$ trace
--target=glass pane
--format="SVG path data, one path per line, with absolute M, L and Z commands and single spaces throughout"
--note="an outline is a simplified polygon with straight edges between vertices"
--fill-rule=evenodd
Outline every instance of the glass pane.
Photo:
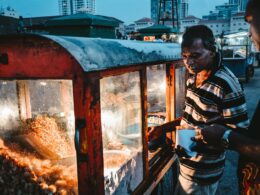
M 175 102 L 176 115 L 175 117 L 177 118 L 183 115 L 183 112 L 185 100 L 185 89 L 186 83 L 185 85 L 186 80 L 185 75 L 186 71 L 185 67 L 179 67 L 175 69 L 175 99 L 176 97 Z
M 0 185 L 0 190 L 5 194 L 77 194 L 77 176 L 76 157 L 73 139 L 75 130 L 74 123 L 74 111 L 72 87 L 72 81 L 58 80 L 20 80 L 18 81 L 0 81 L 0 113 L 1 117 L 0 134 L 0 162 L 1 178 L 0 183 L 4 181 L 5 185 Z
M 1 137 L 8 133 L 9 131 L 13 129 L 17 129 L 19 125 L 19 116 L 18 103 L 18 99 L 16 91 L 16 82 L 14 81 L 0 81 L 0 135 Z
M 147 82 L 148 102 L 148 115 L 154 115 L 152 114 L 158 115 L 159 113 L 163 119 L 164 115 L 164 119 L 158 120 L 153 120 L 153 118 L 148 118 L 148 124 L 149 126 L 162 124 L 166 121 L 164 121 L 165 117 L 166 113 L 166 69 L 165 71 L 166 66 L 163 64 L 159 64 L 161 65 L 156 65 L 147 67 Z
M 143 161 L 142 154 L 143 150 L 142 143 L 141 98 L 140 77 L 139 72 L 133 72 L 115 76 L 114 76 L 101 79 L 100 83 L 101 89 L 101 112 L 102 130 L 103 148 L 104 162 L 105 194 L 128 194 L 134 191 L 135 188 L 139 185 L 143 178 Z
M 164 64 L 159 64 L 161 65 L 156 65 L 147 67 L 147 85 L 148 113 L 148 127 L 161 125 L 162 124 L 166 122 L 166 65 Z M 148 143 L 148 150 L 149 148 L 148 156 L 149 160 L 155 156 L 160 149 L 160 147 L 165 141 L 165 135 L 162 136 L 162 137 L 157 140 L 152 141 Z

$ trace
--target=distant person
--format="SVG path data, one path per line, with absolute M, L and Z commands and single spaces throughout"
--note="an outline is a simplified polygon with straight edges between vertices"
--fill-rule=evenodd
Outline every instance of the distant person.
M 227 126 L 234 130 L 238 128 L 246 130 L 249 123 L 245 101 L 244 94 L 237 79 L 232 72 L 222 65 L 220 55 L 216 50 L 214 36 L 211 30 L 207 27 L 203 25 L 188 27 L 183 36 L 183 40 L 181 46 L 184 65 L 190 74 L 190 76 L 187 81 L 187 88 L 184 113 L 182 119 L 178 121 L 173 121 L 160 126 L 154 127 L 149 131 L 149 138 L 152 139 L 162 132 L 176 129 L 176 125 L 180 124 L 180 129 L 187 127 L 194 129 L 198 127 L 202 128 L 215 123 Z M 179 179 L 176 188 L 175 194 L 212 195 L 216 193 L 217 187 L 224 170 L 225 157 L 224 150 L 220 151 L 204 146 L 198 149 L 195 157 L 188 158 L 184 155 L 179 155 L 180 167 Z
M 24 21 L 22 16 L 19 16 L 18 24 L 17 28 L 17 32 L 20 33 L 26 32 L 25 31 Z

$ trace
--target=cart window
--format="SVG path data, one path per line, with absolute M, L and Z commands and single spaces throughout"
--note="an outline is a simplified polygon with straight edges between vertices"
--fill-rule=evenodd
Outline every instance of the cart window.
M 8 194 L 16 193 L 29 194 L 39 193 L 46 194 L 60 193 L 77 194 L 77 176 L 76 157 L 73 140 L 75 128 L 74 127 L 74 112 L 72 86 L 72 81 L 62 80 L 28 80 L 6 81 L 1 80 L 0 83 L 0 114 L 1 118 L 0 131 L 0 161 L 1 177 L 5 184 L 2 190 Z
M 184 66 L 180 66 L 175 69 L 175 98 L 176 96 L 175 103 L 175 109 L 176 113 L 175 117 L 177 118 L 183 115 L 183 111 L 185 102 L 185 94 L 186 84 L 186 80 L 185 73 L 186 75 L 186 70 Z
M 18 99 L 16 91 L 16 82 L 14 81 L 0 81 L 0 134 L 1 138 L 3 136 L 11 130 L 13 129 L 17 129 L 19 125 L 19 116 L 18 103 Z
M 155 65 L 147 67 L 147 88 L 148 110 L 148 127 L 161 125 L 162 124 L 166 122 L 166 66 L 165 64 L 161 64 L 159 65 Z M 148 143 L 148 150 L 149 148 L 148 158 L 149 160 L 153 158 L 161 149 L 161 147 L 165 141 L 165 136 L 163 135 L 162 137 L 157 140 Z
M 102 130 L 103 148 L 104 162 L 105 194 L 127 194 L 132 191 L 140 184 L 143 179 L 143 162 L 142 153 L 143 149 L 142 144 L 141 98 L 140 77 L 139 72 L 132 72 L 117 76 L 113 76 L 101 79 L 100 83 L 101 97 L 101 114 Z
M 166 113 L 166 72 L 165 67 L 167 67 L 163 64 L 159 65 L 156 65 L 148 67 L 147 68 L 147 88 L 148 96 L 147 94 L 148 102 L 148 126 L 154 126 L 159 125 L 165 123 Z

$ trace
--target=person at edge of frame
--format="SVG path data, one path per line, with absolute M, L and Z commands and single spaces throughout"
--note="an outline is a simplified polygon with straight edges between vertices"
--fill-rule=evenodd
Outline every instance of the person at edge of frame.
M 239 163 L 240 165 L 239 176 L 240 174 L 240 186 L 242 194 L 260 194 L 260 133 L 258 132 L 260 129 L 260 123 L 259 119 L 260 113 L 260 100 L 258 100 L 258 104 L 247 133 L 246 134 L 230 131 L 228 127 L 221 125 L 214 124 L 203 129 L 196 129 L 197 134 L 194 139 L 194 140 L 198 142 L 203 143 L 214 146 L 219 148 L 224 147 L 228 149 L 237 151 L 241 154 Z M 245 19 L 249 24 L 249 36 L 257 51 L 260 51 L 260 4 L 259 0 L 249 0 L 246 7 Z

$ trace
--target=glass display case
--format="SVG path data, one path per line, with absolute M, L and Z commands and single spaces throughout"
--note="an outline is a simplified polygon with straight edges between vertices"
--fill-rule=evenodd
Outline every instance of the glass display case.
M 141 88 L 142 83 L 140 71 L 127 72 L 122 74 L 110 75 L 104 77 L 100 79 L 100 94 L 101 122 L 103 150 L 104 178 L 104 188 L 105 194 L 128 194 L 135 191 L 145 179 L 144 174 L 148 171 L 144 163 L 147 162 L 149 171 L 158 171 L 158 166 L 164 162 L 172 151 L 173 139 L 166 136 L 166 132 L 158 139 L 154 142 L 148 141 L 147 149 L 144 148 L 146 143 L 143 143 L 143 133 L 144 122 L 146 122 L 146 127 L 151 127 L 161 125 L 167 122 L 169 113 L 169 109 L 166 100 L 172 98 L 174 103 L 173 119 L 181 115 L 184 103 L 185 87 L 185 69 L 183 65 L 172 66 L 170 63 L 167 70 L 167 64 L 158 64 L 146 67 L 145 76 L 147 94 L 145 104 L 147 109 L 146 120 L 142 120 L 142 114 L 145 113 L 142 107 L 142 102 L 144 95 Z M 176 86 L 170 93 L 169 89 L 171 85 Z M 173 83 L 167 86 L 167 79 Z M 174 71 L 170 73 L 170 66 Z M 148 155 L 143 155 L 146 150 Z M 170 77 L 176 78 L 171 81 Z
M 3 194 L 17 194 L 54 193 L 60 194 L 64 193 L 71 194 L 78 194 L 76 156 L 74 145 L 75 122 L 72 89 L 72 81 L 64 80 L 0 80 L 0 167 L 1 171 L 0 190 Z M 9 177 L 15 178 L 10 182 Z
M 166 119 L 166 66 L 165 64 L 161 64 L 159 65 L 155 65 L 147 67 L 147 88 L 148 108 L 148 126 L 155 126 L 160 125 L 164 123 Z
M 68 36 L 61 36 L 30 34 L 0 35 L 0 173 L 0 193 L 5 194 L 125 194 L 151 194 L 156 187 L 162 183 L 162 189 L 174 188 L 172 180 L 162 179 L 169 172 L 176 172 L 173 165 L 176 160 L 176 155 L 172 144 L 165 141 L 166 136 L 156 150 L 150 150 L 148 139 L 148 127 L 160 125 L 175 118 L 176 103 L 182 103 L 181 99 L 182 87 L 178 88 L 174 85 L 183 85 L 182 80 L 177 81 L 175 77 L 182 77 L 182 71 L 174 73 L 176 66 L 181 60 L 179 44 L 151 43 L 126 40 L 107 40 Z
M 148 123 L 148 127 L 158 126 L 161 125 L 166 122 L 166 64 L 158 64 L 160 65 L 155 65 L 147 67 L 147 95 L 148 113 L 148 117 L 147 121 Z M 149 161 L 158 154 L 158 153 L 165 142 L 166 138 L 166 132 L 162 135 L 156 140 L 148 142 L 148 159 Z
M 101 111 L 102 134 L 103 146 L 104 173 L 105 183 L 105 190 L 106 194 L 110 194 L 114 193 L 118 194 L 127 193 L 128 190 L 133 191 L 140 184 L 143 179 L 143 154 L 141 110 L 140 77 L 139 72 L 131 72 L 116 76 L 107 77 L 100 80 Z M 128 189 L 118 187 L 122 183 L 128 183 Z
M 176 64 L 175 73 L 175 117 L 177 118 L 182 116 L 183 114 L 185 102 L 186 78 L 186 68 L 183 66 L 182 65 L 178 66 Z

